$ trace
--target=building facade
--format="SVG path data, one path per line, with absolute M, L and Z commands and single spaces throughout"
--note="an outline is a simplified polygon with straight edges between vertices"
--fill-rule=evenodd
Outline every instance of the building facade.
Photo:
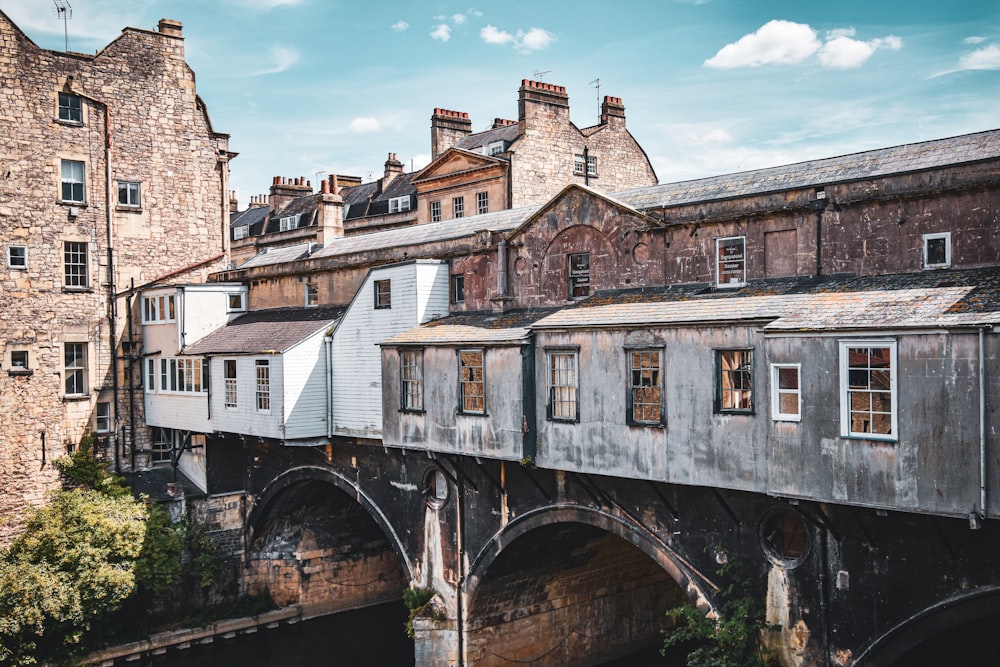
M 0 502 L 0 514 L 13 520 L 0 522 L 0 537 L 9 537 L 25 507 L 39 503 L 59 481 L 50 461 L 78 445 L 86 433 L 95 434 L 98 453 L 122 469 L 132 464 L 132 452 L 146 448 L 142 426 L 140 361 L 142 352 L 133 287 L 176 278 L 199 281 L 224 266 L 228 251 L 228 136 L 213 129 L 204 104 L 195 91 L 194 74 L 185 61 L 181 23 L 164 19 L 155 31 L 130 28 L 94 56 L 41 49 L 0 12 L 0 104 L 5 109 L 0 147 L 5 177 L 0 188 L 0 238 L 5 256 L 0 293 L 2 365 L 0 380 L 0 471 L 6 482 Z

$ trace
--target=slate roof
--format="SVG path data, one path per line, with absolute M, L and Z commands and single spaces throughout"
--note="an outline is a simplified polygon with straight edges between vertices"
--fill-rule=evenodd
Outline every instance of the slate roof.
M 379 191 L 379 180 L 364 184 L 347 188 L 342 192 L 345 206 L 345 219 L 356 219 L 360 217 L 379 215 L 385 215 L 389 213 L 389 199 L 406 196 L 414 198 L 416 194 L 416 188 L 412 183 L 413 172 L 397 175 L 384 190 Z
M 284 263 L 306 258 L 310 256 L 310 249 L 315 245 L 312 241 L 288 246 L 274 247 L 270 247 L 241 264 L 238 268 L 243 269 Z
M 546 308 L 542 309 L 519 309 L 504 313 L 484 312 L 458 313 L 435 320 L 382 341 L 381 345 L 410 345 L 515 343 L 526 339 L 530 333 L 530 328 L 532 324 L 557 310 L 557 308 Z
M 269 208 L 265 206 L 255 206 L 240 212 L 235 213 L 230 216 L 230 225 L 231 229 L 245 225 L 249 227 L 249 236 L 256 236 L 262 234 L 264 223 L 267 219 L 269 214 Z
M 276 233 L 280 231 L 280 219 L 286 217 L 302 214 L 296 228 L 312 226 L 315 222 L 317 211 L 322 195 L 317 193 L 294 198 L 283 208 L 279 211 L 273 211 L 270 216 L 266 233 Z
M 289 349 L 307 337 L 337 322 L 346 310 L 347 306 L 320 306 L 322 307 L 276 308 L 253 311 L 239 317 L 194 343 L 185 347 L 182 354 L 191 355 L 246 354 L 280 353 Z
M 464 137 L 454 144 L 455 148 L 473 151 L 478 148 L 497 141 L 503 141 L 508 145 L 514 141 L 520 136 L 519 125 L 515 124 L 493 128 L 480 132 L 471 134 Z
M 1000 157 L 1000 129 L 850 154 L 841 156 L 694 180 L 650 186 L 615 193 L 613 197 L 625 205 L 642 210 L 793 189 L 813 187 L 862 179 L 916 171 Z

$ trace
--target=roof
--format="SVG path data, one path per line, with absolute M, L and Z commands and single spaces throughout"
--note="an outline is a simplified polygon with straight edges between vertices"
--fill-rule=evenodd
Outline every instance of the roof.
M 293 198 L 280 210 L 271 212 L 266 233 L 276 233 L 280 231 L 280 219 L 297 215 L 301 216 L 296 227 L 298 228 L 311 226 L 314 222 L 322 195 L 317 193 Z
M 983 132 L 850 154 L 841 156 L 707 178 L 645 187 L 616 193 L 614 197 L 623 203 L 641 210 L 778 191 L 827 185 L 836 183 L 922 170 L 1000 157 L 1000 129 Z
M 416 195 L 416 187 L 411 183 L 414 172 L 400 174 L 391 180 L 385 190 L 380 190 L 381 180 L 344 189 L 342 193 L 345 207 L 345 219 L 355 219 L 361 217 L 380 215 L 387 215 L 389 211 L 389 200 L 395 198 Z
M 486 146 L 491 143 L 498 141 L 505 141 L 508 145 L 520 136 L 519 124 L 516 124 L 506 125 L 489 129 L 484 131 L 468 135 L 464 137 L 454 144 L 454 147 L 466 150 L 472 150 L 482 146 Z
M 269 208 L 265 206 L 254 206 L 230 216 L 230 224 L 231 228 L 247 225 L 249 228 L 249 235 L 254 236 L 261 235 L 263 228 L 263 223 L 267 220 L 269 213 Z
M 315 246 L 315 242 L 307 242 L 288 246 L 272 247 L 266 248 L 258 254 L 242 263 L 238 268 L 241 269 L 284 263 L 306 258 L 310 256 L 310 250 Z
M 528 338 L 531 324 L 556 310 L 554 307 L 543 309 L 520 309 L 503 313 L 485 312 L 459 313 L 435 320 L 405 332 L 396 335 L 382 342 L 384 346 L 407 345 L 444 345 L 516 343 Z
M 239 317 L 194 343 L 185 347 L 183 351 L 185 355 L 249 354 L 280 353 L 286 351 L 309 336 L 337 322 L 345 312 L 347 306 L 320 306 L 322 307 L 276 308 L 253 311 Z

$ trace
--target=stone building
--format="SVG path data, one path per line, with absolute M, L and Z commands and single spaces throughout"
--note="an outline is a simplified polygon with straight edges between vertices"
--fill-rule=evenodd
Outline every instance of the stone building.
M 227 264 L 228 238 L 229 136 L 214 130 L 185 57 L 181 23 L 163 18 L 155 31 L 130 28 L 94 55 L 42 50 L 0 11 L 0 172 L 0 240 L 5 258 L 0 268 L 0 472 L 5 488 L 0 497 L 0 517 L 16 520 L 0 521 L 0 541 L 9 537 L 25 507 L 39 503 L 58 480 L 50 461 L 76 446 L 87 433 L 95 434 L 98 452 L 121 470 L 145 464 L 147 448 L 141 408 L 139 309 L 131 295 L 139 286 L 175 280 L 198 281 Z

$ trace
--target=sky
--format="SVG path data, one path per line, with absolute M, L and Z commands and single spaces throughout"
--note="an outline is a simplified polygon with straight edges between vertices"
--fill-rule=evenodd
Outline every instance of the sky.
M 628 128 L 647 153 L 662 184 L 1000 128 L 1000 1 L 842 0 L 821 3 L 798 0 L 510 0 L 505 2 L 384 0 L 374 3 L 340 0 L 67 0 L 72 16 L 63 23 L 52 0 L 0 0 L 0 7 L 39 47 L 69 50 L 94 54 L 129 26 L 155 30 L 161 17 L 182 21 L 186 55 L 216 131 L 231 134 L 231 184 L 243 209 L 252 195 L 266 194 L 274 176 L 305 177 L 315 186 L 330 172 L 377 179 L 389 153 L 396 153 L 410 171 L 426 165 L 430 151 L 430 117 L 435 106 L 470 113 L 474 132 L 488 129 L 495 117 L 517 119 L 517 91 L 523 78 L 566 86 L 572 122 L 583 128 L 599 122 L 599 99 L 608 94 L 624 99 Z

